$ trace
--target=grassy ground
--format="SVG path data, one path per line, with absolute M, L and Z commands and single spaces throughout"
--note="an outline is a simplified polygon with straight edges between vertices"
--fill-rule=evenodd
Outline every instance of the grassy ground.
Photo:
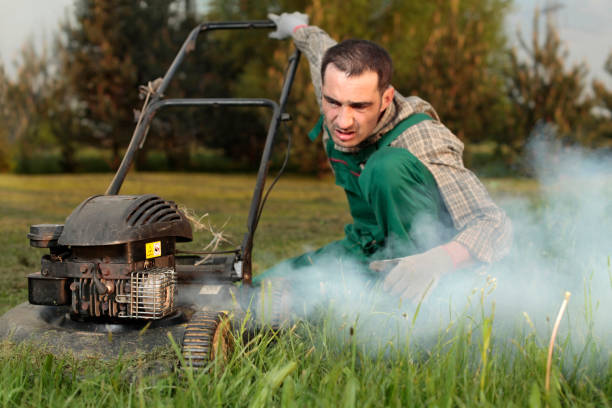
M 366 331 L 373 327 L 361 322 L 348 322 L 328 307 L 318 309 L 310 320 L 297 323 L 281 336 L 261 335 L 247 347 L 239 340 L 223 369 L 217 360 L 207 374 L 178 375 L 171 371 L 150 370 L 154 361 L 176 361 L 172 347 L 146 355 L 121 357 L 111 361 L 92 359 L 78 360 L 69 354 L 58 356 L 31 344 L 0 343 L 0 406 L 256 406 L 527 406 L 608 405 L 612 390 L 612 374 L 608 359 L 590 358 L 598 349 L 594 347 L 583 361 L 584 369 L 572 372 L 559 358 L 554 360 L 551 391 L 545 392 L 546 340 L 526 331 L 518 332 L 509 342 L 498 340 L 490 328 L 494 315 L 484 309 L 478 319 L 467 316 L 454 320 L 452 326 L 442 327 L 433 341 L 422 343 L 405 333 L 388 342 L 365 342 L 357 340 L 377 335 Z M 29 225 L 37 223 L 62 223 L 67 214 L 86 197 L 103 192 L 110 179 L 108 175 L 48 176 L 24 176 L 0 175 L 0 246 L 4 250 L 0 262 L 0 314 L 27 299 L 26 274 L 36 270 L 43 251 L 30 248 L 26 236 Z M 256 270 L 262 270 L 281 259 L 321 245 L 340 236 L 348 215 L 343 193 L 331 181 L 288 177 L 281 180 L 269 199 L 256 236 L 254 258 Z M 204 220 L 237 244 L 242 240 L 254 180 L 252 176 L 181 174 L 130 174 L 122 192 L 126 194 L 156 193 L 188 208 Z M 531 181 L 511 180 L 490 180 L 485 183 L 494 196 L 523 195 L 537 199 L 538 186 Z M 194 249 L 203 248 L 212 237 L 201 231 L 189 246 Z

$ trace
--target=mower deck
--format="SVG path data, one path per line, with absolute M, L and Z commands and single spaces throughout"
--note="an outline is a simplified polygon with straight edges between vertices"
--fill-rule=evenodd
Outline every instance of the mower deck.
M 70 306 L 53 306 L 35 305 L 25 302 L 10 310 L 0 317 L 0 337 L 18 343 L 25 341 L 48 347 L 53 354 L 68 352 L 79 358 L 94 357 L 109 359 L 114 357 L 152 351 L 156 348 L 170 346 L 169 333 L 179 346 L 183 343 L 186 331 L 195 313 L 222 311 L 232 317 L 234 321 L 241 322 L 245 315 L 230 291 L 233 285 L 220 283 L 210 284 L 189 283 L 178 285 L 178 293 L 176 310 L 162 319 L 151 320 L 135 319 L 109 319 L 108 321 L 82 320 L 71 317 Z
M 70 353 L 78 357 L 99 357 L 108 359 L 122 355 L 149 352 L 158 347 L 166 347 L 169 343 L 168 332 L 179 344 L 183 337 L 188 319 L 194 311 L 183 307 L 164 319 L 154 321 L 146 328 L 147 322 L 139 321 L 115 323 L 76 322 L 69 317 L 69 306 L 59 307 L 35 305 L 24 302 L 4 314 L 0 319 L 0 336 L 16 343 L 27 342 L 47 347 L 54 354 Z

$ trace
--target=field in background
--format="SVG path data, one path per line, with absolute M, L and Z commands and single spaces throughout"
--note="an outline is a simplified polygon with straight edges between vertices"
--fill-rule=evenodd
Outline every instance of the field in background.
M 248 347 L 239 343 L 222 370 L 216 362 L 209 374 L 193 376 L 151 369 L 159 361 L 174 362 L 174 354 L 170 348 L 146 355 L 105 362 L 94 359 L 76 360 L 69 355 L 56 357 L 34 346 L 0 343 L 0 406 L 19 406 L 118 406 L 333 406 L 514 406 L 607 405 L 612 391 L 612 380 L 607 356 L 585 356 L 586 369 L 568 376 L 557 364 L 553 368 L 551 393 L 543 391 L 547 340 L 522 332 L 509 344 L 497 343 L 487 324 L 494 316 L 482 315 L 482 321 L 458 321 L 452 331 L 441 332 L 438 343 L 424 349 L 407 344 L 383 345 L 374 350 L 364 350 L 352 340 L 352 333 L 327 310 L 321 310 L 313 321 L 298 323 L 278 339 L 264 334 Z M 0 262 L 0 314 L 27 299 L 26 274 L 37 270 L 43 250 L 31 249 L 26 238 L 29 225 L 39 223 L 60 223 L 86 197 L 103 192 L 110 181 L 110 175 L 40 176 L 0 175 L 0 245 L 4 250 Z M 282 259 L 341 237 L 343 225 L 349 220 L 344 194 L 331 180 L 284 177 L 274 189 L 266 205 L 255 239 L 254 259 L 256 271 L 260 271 Z M 238 245 L 244 232 L 254 177 L 238 175 L 132 173 L 128 177 L 121 194 L 155 193 L 176 202 L 202 218 L 202 222 Z M 484 181 L 494 197 L 524 195 L 538 201 L 538 184 L 529 180 L 496 179 Z M 189 249 L 201 249 L 212 239 L 210 232 L 199 231 Z

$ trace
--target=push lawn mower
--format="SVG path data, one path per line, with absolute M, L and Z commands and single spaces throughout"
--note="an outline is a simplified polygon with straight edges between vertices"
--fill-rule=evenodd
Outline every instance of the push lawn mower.
M 168 331 L 177 342 L 182 341 L 183 356 L 194 367 L 205 366 L 217 351 L 218 344 L 225 348 L 230 322 L 227 311 L 238 320 L 246 315 L 245 309 L 231 292 L 241 280 L 245 286 L 251 284 L 251 256 L 255 231 L 261 211 L 271 152 L 280 122 L 289 118 L 284 110 L 300 57 L 299 50 L 290 58 L 286 76 L 278 103 L 269 99 L 213 98 L 165 99 L 163 95 L 186 55 L 194 49 L 198 34 L 214 30 L 259 29 L 275 29 L 273 21 L 256 21 L 204 23 L 192 30 L 156 89 L 151 92 L 121 164 L 105 194 L 87 198 L 68 217 L 63 225 L 48 224 L 32 225 L 28 236 L 31 247 L 48 249 L 49 253 L 41 258 L 41 271 L 28 276 L 28 303 L 24 303 L 6 313 L 0 320 L 0 334 L 14 340 L 41 339 L 55 349 L 98 353 L 109 358 L 123 352 L 146 350 L 168 344 Z M 272 109 L 272 115 L 264 145 L 247 221 L 247 229 L 240 247 L 232 251 L 213 253 L 205 259 L 197 255 L 177 255 L 176 243 L 193 240 L 191 226 L 176 204 L 154 194 L 138 195 L 117 195 L 138 149 L 144 143 L 149 125 L 160 108 L 189 106 L 264 107 Z M 272 326 L 278 325 L 287 308 L 288 292 L 277 287 L 272 299 L 267 320 Z

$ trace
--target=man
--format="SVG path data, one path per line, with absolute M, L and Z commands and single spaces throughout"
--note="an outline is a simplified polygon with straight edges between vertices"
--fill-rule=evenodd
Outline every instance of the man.
M 418 97 L 403 98 L 391 85 L 392 62 L 386 51 L 376 44 L 362 40 L 348 40 L 337 44 L 321 29 L 308 25 L 308 16 L 297 12 L 268 16 L 277 24 L 277 30 L 269 36 L 281 39 L 292 37 L 296 45 L 308 59 L 315 91 L 322 113 L 321 119 L 309 136 L 315 140 L 320 134 L 338 185 L 345 189 L 354 223 L 346 226 L 344 239 L 283 263 L 284 268 L 301 268 L 330 257 L 346 257 L 379 272 L 388 272 L 384 279 L 384 288 L 394 294 L 418 302 L 430 292 L 442 275 L 478 262 L 489 263 L 499 259 L 508 252 L 511 240 L 511 225 L 504 212 L 493 203 L 482 184 L 462 163 L 463 144 L 443 125 L 433 107 Z M 276 274 L 280 268 L 276 267 L 260 276 L 259 280 Z

